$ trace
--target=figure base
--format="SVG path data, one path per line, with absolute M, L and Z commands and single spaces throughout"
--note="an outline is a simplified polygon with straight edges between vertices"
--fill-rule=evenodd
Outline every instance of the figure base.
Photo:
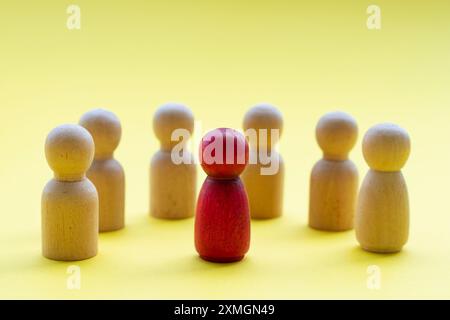
M 330 232 L 344 232 L 349 231 L 354 229 L 354 227 L 353 226 L 335 227 L 328 227 L 316 225 L 314 225 L 310 223 L 308 226 L 312 229 L 317 231 Z
M 374 248 L 363 246 L 361 248 L 366 251 L 369 252 L 373 253 L 386 254 L 393 254 L 398 253 L 403 249 L 401 248 L 389 248 L 385 249 L 381 248 Z
M 241 261 L 244 257 L 244 255 L 236 257 L 209 257 L 201 255 L 200 256 L 201 259 L 211 262 L 220 263 L 228 263 Z

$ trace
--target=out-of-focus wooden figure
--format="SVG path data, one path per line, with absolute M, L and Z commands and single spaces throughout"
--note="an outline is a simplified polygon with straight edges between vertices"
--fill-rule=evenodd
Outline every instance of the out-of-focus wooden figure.
M 98 195 L 95 187 L 85 175 L 93 159 L 94 153 L 94 142 L 89 132 L 80 126 L 67 124 L 57 127 L 50 132 L 45 142 L 45 153 L 48 164 L 54 172 L 54 178 L 48 182 L 43 191 L 41 204 L 42 232 L 42 245 L 43 255 L 50 259 L 64 261 L 72 261 L 86 259 L 97 255 L 98 231 Z
M 281 112 L 273 106 L 268 104 L 260 104 L 252 108 L 246 113 L 243 123 L 243 128 L 247 135 L 250 146 L 250 161 L 242 175 L 242 179 L 246 189 L 249 201 L 251 217 L 255 219 L 268 219 L 282 216 L 283 206 L 284 164 L 282 157 L 275 148 L 282 131 L 283 125 L 283 120 Z M 255 131 L 256 135 L 249 134 L 249 130 Z
M 407 187 L 401 170 L 410 155 L 410 139 L 408 133 L 396 124 L 384 123 L 370 128 L 363 139 L 363 155 L 370 168 L 361 186 L 358 200 L 355 230 L 357 239 L 364 250 L 373 252 L 384 253 L 392 253 L 400 251 L 407 241 L 409 233 L 409 204 Z
M 153 119 L 153 127 L 155 135 L 160 141 L 160 150 L 152 157 L 150 168 L 150 213 L 153 217 L 165 219 L 180 219 L 194 216 L 196 199 L 196 166 L 192 155 L 187 149 L 188 140 L 192 134 L 194 125 L 194 117 L 190 109 L 183 105 L 171 103 L 161 106 L 156 112 Z
M 323 158 L 316 163 L 312 170 L 310 179 L 309 222 L 309 226 L 315 229 L 326 231 L 345 231 L 353 228 L 358 184 L 358 172 L 356 167 L 352 161 L 347 156 L 356 143 L 358 131 L 357 123 L 353 117 L 343 112 L 331 112 L 323 116 L 319 121 L 316 127 L 316 138 L 319 145 L 323 152 Z
M 92 136 L 95 144 L 95 153 L 94 160 L 87 173 L 87 177 L 94 183 L 98 192 L 99 200 L 99 232 L 105 232 L 122 229 L 125 225 L 125 178 L 124 171 L 121 165 L 113 156 L 116 149 L 120 141 L 122 131 L 120 122 L 117 116 L 112 112 L 102 109 L 95 109 L 84 114 L 80 119 L 79 124 L 88 130 Z

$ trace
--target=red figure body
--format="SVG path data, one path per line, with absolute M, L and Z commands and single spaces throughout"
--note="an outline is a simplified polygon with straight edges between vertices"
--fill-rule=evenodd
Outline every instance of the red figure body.
M 236 130 L 220 128 L 209 133 L 202 139 L 201 150 L 202 154 L 214 140 L 221 137 L 228 139 L 234 144 L 234 148 L 228 148 L 236 153 L 233 158 L 235 162 L 234 165 L 229 163 L 217 163 L 201 164 L 208 176 L 201 189 L 197 204 L 195 223 L 195 245 L 198 253 L 205 260 L 216 262 L 231 262 L 241 260 L 248 251 L 250 243 L 250 216 L 247 196 L 244 186 L 239 177 L 248 162 L 248 146 L 244 137 Z M 242 159 L 245 163 L 235 163 L 239 157 L 239 152 L 244 152 Z M 221 150 L 214 150 L 213 155 L 221 154 L 217 159 L 222 158 Z M 223 147 L 223 160 L 226 156 L 226 151 Z

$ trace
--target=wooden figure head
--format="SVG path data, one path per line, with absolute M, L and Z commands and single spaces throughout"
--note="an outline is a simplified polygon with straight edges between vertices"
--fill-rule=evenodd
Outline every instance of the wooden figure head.
M 257 132 L 257 137 L 258 147 L 264 148 L 270 150 L 272 146 L 272 133 L 271 129 L 278 130 L 278 136 L 280 138 L 283 127 L 283 118 L 281 112 L 275 107 L 269 104 L 259 104 L 250 109 L 245 115 L 243 123 L 243 127 L 244 131 L 250 129 L 255 129 Z M 267 133 L 267 139 L 261 138 L 261 129 L 263 130 L 265 129 Z M 274 144 L 278 141 L 273 141 Z
M 170 103 L 161 106 L 155 113 L 153 120 L 153 127 L 155 135 L 160 141 L 161 149 L 168 151 L 172 149 L 172 147 L 180 142 L 177 140 L 172 142 L 172 133 L 177 129 L 182 129 L 187 130 L 192 135 L 194 124 L 194 116 L 190 109 L 180 104 Z
M 120 141 L 122 131 L 120 122 L 117 116 L 113 113 L 107 110 L 101 109 L 95 109 L 84 114 L 80 119 L 79 124 L 89 131 L 93 138 L 95 145 L 95 159 L 111 158 Z
M 48 164 L 54 172 L 56 179 L 66 181 L 75 181 L 80 180 L 84 177 L 92 162 L 94 154 L 94 142 L 92 137 L 88 131 L 79 125 L 66 124 L 57 127 L 48 134 L 45 144 L 45 153 Z
M 230 179 L 237 178 L 244 170 L 248 163 L 249 157 L 249 149 L 247 141 L 244 136 L 236 130 L 229 128 L 218 128 L 207 133 L 202 139 L 199 151 L 199 156 L 202 160 L 201 165 L 203 169 L 208 176 L 220 179 Z
M 334 160 L 343 160 L 347 159 L 349 153 L 356 143 L 358 132 L 357 124 L 354 118 L 349 114 L 342 112 L 330 112 L 321 117 L 316 127 L 316 138 L 319 145 L 323 152 L 325 159 Z
M 366 161 L 371 169 L 379 171 L 392 172 L 399 171 L 405 165 L 410 153 L 410 139 L 407 131 L 397 125 L 390 123 L 383 123 L 374 126 L 368 130 L 364 137 L 362 146 L 363 150 L 363 154 Z

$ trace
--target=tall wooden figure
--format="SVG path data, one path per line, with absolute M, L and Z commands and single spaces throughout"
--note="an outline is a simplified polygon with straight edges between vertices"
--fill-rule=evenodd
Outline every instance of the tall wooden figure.
M 47 137 L 45 145 L 45 154 L 49 165 L 54 172 L 54 178 L 48 182 L 43 191 L 41 215 L 42 221 L 42 245 L 43 255 L 49 259 L 65 261 L 83 260 L 97 255 L 98 229 L 98 196 L 95 186 L 84 176 L 91 164 L 94 154 L 94 142 L 88 131 L 77 125 L 62 125 L 52 130 Z
M 310 179 L 309 222 L 309 226 L 315 229 L 327 231 L 345 231 L 353 228 L 358 184 L 358 172 L 356 167 L 352 161 L 347 158 L 350 151 L 356 143 L 358 130 L 356 122 L 352 116 L 342 112 L 333 112 L 325 115 L 320 119 L 316 127 L 316 138 L 319 145 L 323 152 L 323 158 L 316 163 L 312 170 Z
M 162 106 L 156 111 L 153 121 L 153 127 L 155 134 L 160 141 L 160 150 L 152 157 L 150 168 L 150 213 L 153 217 L 165 219 L 179 219 L 192 217 L 195 212 L 196 182 L 196 168 L 192 154 L 187 149 L 188 140 L 193 132 L 194 122 L 194 117 L 191 111 L 186 106 L 178 104 L 167 104 Z
M 99 231 L 104 232 L 122 229 L 125 225 L 125 178 L 124 171 L 120 163 L 114 159 L 114 153 L 121 139 L 121 125 L 119 120 L 115 114 L 109 111 L 101 109 L 97 109 L 85 113 L 81 118 L 79 124 L 88 130 L 94 139 L 95 147 L 95 154 L 93 163 L 87 173 L 87 177 L 95 184 L 99 197 Z
M 282 215 L 283 207 L 284 162 L 281 156 L 274 147 L 281 135 L 283 124 L 281 112 L 271 105 L 263 104 L 252 108 L 245 114 L 243 125 L 244 131 L 249 132 L 250 153 L 255 161 L 250 161 L 242 175 L 242 177 L 249 199 L 251 217 L 257 219 L 268 219 L 278 217 Z
M 250 218 L 248 202 L 245 188 L 239 177 L 248 162 L 248 144 L 243 135 L 232 129 L 222 128 L 211 131 L 203 137 L 200 149 L 200 156 L 202 168 L 209 175 L 204 182 L 198 198 L 195 222 L 195 247 L 201 258 L 214 262 L 232 262 L 242 260 L 249 248 L 250 242 Z
M 407 187 L 401 171 L 410 154 L 410 139 L 408 134 L 405 130 L 394 124 L 384 123 L 375 126 L 368 130 L 363 141 L 363 155 L 370 168 L 362 184 L 358 199 L 355 231 L 357 239 L 364 250 L 373 252 L 384 253 L 392 253 L 400 251 L 407 241 L 409 232 L 409 204 Z

